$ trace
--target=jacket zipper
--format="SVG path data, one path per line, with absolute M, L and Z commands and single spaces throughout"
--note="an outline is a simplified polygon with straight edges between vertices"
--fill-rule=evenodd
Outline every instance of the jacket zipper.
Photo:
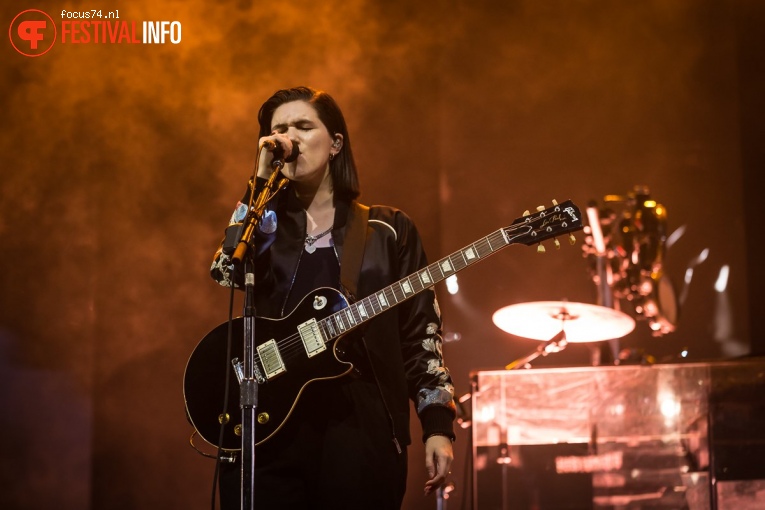
M 304 251 L 301 247 L 297 262 L 293 269 L 293 274 L 288 291 L 285 296 L 281 310 L 281 317 L 284 317 L 285 312 L 286 304 L 293 289 L 297 274 L 299 266 Z M 307 212 L 303 211 L 305 220 L 304 224 L 307 225 Z
M 387 402 L 385 398 L 376 372 L 372 363 L 368 348 L 366 344 L 366 340 L 362 335 L 362 342 L 366 356 L 370 366 L 375 383 L 386 413 L 391 431 L 393 444 L 398 454 L 401 455 L 403 451 L 396 435 L 394 420 Z M 284 317 L 284 311 L 295 282 L 299 265 L 303 254 L 302 248 L 296 265 L 293 271 L 293 275 L 289 289 L 282 306 L 281 316 Z M 339 266 L 340 266 L 340 257 L 337 251 L 336 244 L 334 238 L 334 228 L 330 235 L 332 239 L 332 248 Z M 306 223 L 307 226 L 307 213 L 304 211 Z M 342 280 L 339 284 L 341 288 L 343 287 Z

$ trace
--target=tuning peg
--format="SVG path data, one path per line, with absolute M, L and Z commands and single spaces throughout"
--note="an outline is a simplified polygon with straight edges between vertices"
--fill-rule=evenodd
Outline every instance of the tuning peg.
M 525 210 L 522 216 L 525 217 L 529 216 L 530 215 L 530 211 L 529 210 Z
M 559 205 L 558 204 L 557 200 L 553 199 L 552 202 L 553 205 L 555 206 Z
M 545 210 L 545 206 L 541 205 L 537 207 L 536 210 L 541 212 Z
M 559 250 L 561 246 L 559 240 L 556 238 L 554 238 L 554 244 L 556 248 L 557 249 Z
M 539 243 L 537 250 L 538 253 L 545 253 L 546 250 L 545 249 L 544 245 L 540 244 Z
M 571 245 L 575 245 L 576 243 L 576 239 L 574 235 L 573 234 L 569 234 L 569 241 Z

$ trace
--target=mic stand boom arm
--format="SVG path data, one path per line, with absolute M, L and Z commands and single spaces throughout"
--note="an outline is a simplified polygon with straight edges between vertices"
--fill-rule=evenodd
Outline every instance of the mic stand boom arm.
M 254 234 L 254 230 L 261 219 L 265 210 L 266 205 L 275 194 L 288 184 L 288 179 L 282 177 L 274 190 L 274 184 L 284 163 L 280 160 L 275 160 L 274 165 L 275 169 L 269 178 L 265 186 L 261 191 L 257 198 L 248 209 L 248 213 L 243 223 L 243 233 L 231 258 L 232 263 L 237 264 L 241 263 L 251 242 Z

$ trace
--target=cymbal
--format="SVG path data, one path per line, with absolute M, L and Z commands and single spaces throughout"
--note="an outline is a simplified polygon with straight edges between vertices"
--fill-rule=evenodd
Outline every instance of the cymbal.
M 550 340 L 563 329 L 566 333 L 567 342 L 595 342 L 620 338 L 631 332 L 635 326 L 635 320 L 623 312 L 603 306 L 583 303 L 560 301 L 540 301 L 516 304 L 501 308 L 494 313 L 492 318 L 495 325 L 506 332 L 518 336 L 536 340 Z

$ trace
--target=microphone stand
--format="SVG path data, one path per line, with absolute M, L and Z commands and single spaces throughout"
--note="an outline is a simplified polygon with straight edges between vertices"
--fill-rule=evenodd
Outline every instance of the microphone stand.
M 607 248 L 601 224 L 600 213 L 595 202 L 590 202 L 586 210 L 588 218 L 595 250 L 596 270 L 597 277 L 596 279 L 599 305 L 618 310 L 618 303 L 614 302 L 613 289 L 613 271 L 609 262 Z M 590 344 L 592 366 L 600 366 L 603 361 L 603 350 L 600 344 Z M 620 349 L 620 343 L 618 338 L 607 341 L 610 347 L 608 363 L 612 364 L 618 357 Z
M 241 509 L 246 510 L 254 510 L 255 433 L 255 424 L 258 394 L 258 383 L 254 376 L 255 328 L 255 297 L 254 251 L 251 244 L 255 229 L 264 213 L 266 204 L 289 180 L 282 178 L 274 190 L 274 183 L 284 164 L 283 158 L 274 158 L 271 164 L 274 170 L 257 199 L 248 211 L 248 215 L 243 222 L 243 233 L 231 258 L 233 265 L 240 265 L 244 260 L 245 283 L 244 324 L 243 375 L 240 384 L 240 406 L 242 412 L 241 497 Z M 258 162 L 261 156 L 258 152 Z

